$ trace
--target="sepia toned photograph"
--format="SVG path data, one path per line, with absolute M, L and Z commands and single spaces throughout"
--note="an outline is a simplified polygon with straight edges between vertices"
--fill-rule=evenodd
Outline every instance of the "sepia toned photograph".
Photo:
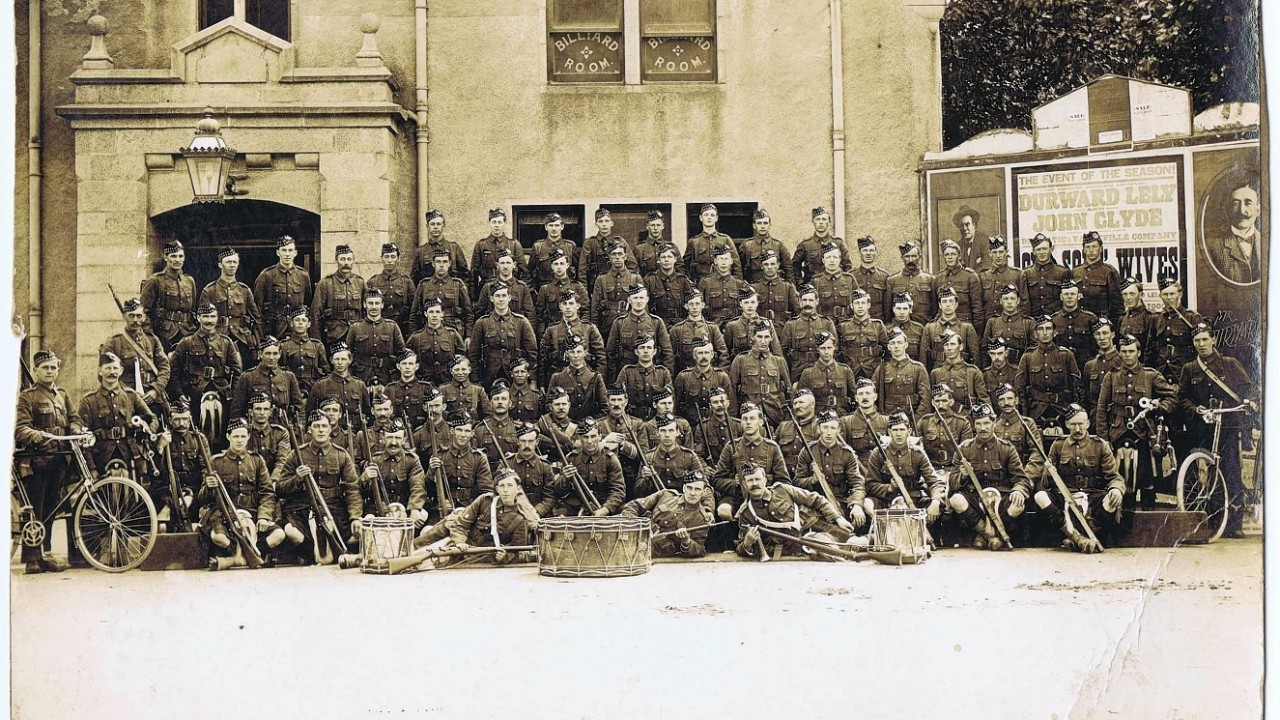
M 250 0 L 19 0 L 0 26 L 11 71 L 11 279 L 0 450 L 10 454 L 9 697 L 11 718 L 707 718 L 1249 719 L 1265 717 L 1264 504 L 1270 146 L 1258 0 Z

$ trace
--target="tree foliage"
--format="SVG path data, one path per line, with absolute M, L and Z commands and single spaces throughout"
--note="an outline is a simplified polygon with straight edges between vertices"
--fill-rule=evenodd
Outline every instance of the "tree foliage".
M 999 128 L 1030 128 L 1032 109 L 1110 72 L 1190 89 L 1194 113 L 1224 102 L 1259 101 L 1259 11 L 1257 0 L 962 0 L 951 0 L 941 20 L 944 144 L 948 149 L 983 131 Z

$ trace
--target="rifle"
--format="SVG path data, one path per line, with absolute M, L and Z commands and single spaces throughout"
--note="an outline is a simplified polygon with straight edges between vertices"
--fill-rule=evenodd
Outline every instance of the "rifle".
M 665 484 L 656 470 L 645 456 L 644 451 L 639 444 L 638 437 L 631 419 L 624 412 L 623 417 L 623 423 L 627 429 L 633 443 L 636 447 L 638 452 L 641 464 L 648 469 L 655 485 L 657 490 L 666 490 L 667 488 Z
M 197 444 L 200 448 L 208 474 L 216 479 L 215 499 L 224 518 L 225 524 L 237 544 L 237 556 L 251 569 L 260 568 L 264 561 L 256 545 L 257 530 L 252 516 L 248 511 L 236 507 L 223 480 L 214 469 L 208 444 L 202 434 L 193 429 L 196 435 Z M 218 558 L 210 558 L 210 570 L 228 569 L 241 563 L 233 558 L 230 563 L 220 563 Z
M 441 521 L 455 510 L 455 504 L 449 490 L 442 466 L 433 473 L 433 477 L 437 498 L 437 507 Z M 431 434 L 431 449 L 433 458 L 439 455 L 439 442 L 434 430 Z M 429 416 L 426 423 L 432 423 Z
M 373 483 L 372 493 L 377 515 L 385 517 L 392 514 L 392 506 L 384 479 L 373 460 L 372 450 L 368 437 L 368 428 L 362 409 L 359 409 L 357 414 L 361 422 L 359 433 L 363 452 L 366 459 L 366 466 L 362 469 L 367 470 L 369 466 L 373 466 L 377 475 Z M 344 405 L 344 415 L 348 412 Z M 349 414 L 348 416 L 348 426 L 350 426 Z
M 805 450 L 809 456 L 815 476 L 825 497 L 831 502 L 840 517 L 845 518 L 845 514 L 827 479 L 817 466 L 816 457 L 809 442 L 805 436 L 793 408 L 789 391 L 784 388 L 787 411 Z
M 725 520 L 701 524 L 681 529 L 691 532 L 706 529 L 734 522 L 730 520 Z M 679 530 L 672 530 L 652 534 L 652 540 L 675 535 Z
M 335 562 L 338 555 L 347 553 L 347 545 L 325 500 L 312 472 L 303 476 L 303 484 L 307 491 L 315 518 L 319 526 L 324 532 L 332 546 L 326 551 L 321 550 L 320 538 L 313 532 L 313 541 L 316 560 L 319 564 L 331 564 Z M 298 468 L 305 464 L 302 459 L 300 446 L 292 431 L 292 424 L 289 420 L 287 410 L 280 408 L 286 420 L 286 428 L 290 433 L 290 442 L 294 451 L 294 458 Z
M 711 447 L 705 425 L 705 419 L 701 411 L 701 404 L 695 399 L 693 403 L 699 426 L 699 430 L 704 444 L 704 450 L 708 457 L 710 457 L 711 451 Z
M 172 441 L 165 445 L 164 453 L 165 468 L 169 477 L 168 489 L 171 509 L 170 526 L 170 532 L 190 532 L 190 525 L 183 509 L 183 497 L 179 481 L 174 470 L 170 448 Z
M 1077 505 L 1065 483 L 1050 461 L 1039 440 L 1027 425 L 1027 419 L 1020 416 L 1020 420 L 1028 434 L 1029 439 L 1033 441 L 1033 446 L 1043 459 L 1047 471 L 1056 488 L 1063 497 L 1068 509 L 1068 521 L 1073 514 L 1076 520 L 1081 524 L 1088 539 L 1097 544 L 1100 548 L 1105 549 L 1098 540 L 1094 531 L 1088 522 L 1081 508 Z
M 574 471 L 570 479 L 583 505 L 588 511 L 593 513 L 602 506 L 590 488 L 580 476 Z M 572 469 L 560 444 L 554 428 L 548 425 L 547 429 L 552 439 L 562 464 L 562 468 L 566 470 Z M 542 419 L 546 421 L 546 415 Z
M 889 471 L 896 487 L 910 509 L 915 512 L 918 508 L 903 479 L 892 462 L 877 436 L 874 447 L 880 452 L 886 467 Z M 860 406 L 855 405 L 855 408 L 871 433 L 875 432 L 870 419 Z M 925 531 L 925 538 L 930 547 L 934 547 L 934 540 L 926 526 Z
M 506 458 L 506 455 L 498 441 L 496 435 L 488 423 L 488 418 L 482 419 L 482 425 L 487 432 L 487 434 L 497 453 L 501 466 L 507 469 L 511 469 L 509 463 Z
M 145 363 L 149 372 L 154 376 L 158 378 L 160 374 L 158 369 L 152 360 L 128 333 L 127 328 L 121 335 L 138 357 L 134 365 L 136 389 L 140 395 L 145 395 L 145 390 L 142 385 L 139 373 L 140 364 Z M 171 407 L 168 400 L 167 393 L 164 388 L 156 388 L 156 399 L 166 414 L 171 414 Z M 122 303 L 112 285 L 108 282 L 107 286 L 123 319 L 126 315 Z
M 1013 545 L 1002 520 L 999 515 L 999 509 L 990 507 L 985 500 L 981 484 L 978 480 L 971 464 L 963 455 L 952 431 L 946 422 L 938 408 L 934 406 L 934 413 L 945 432 L 950 445 L 954 448 L 962 470 L 972 485 L 977 496 L 977 500 L 984 514 L 995 530 L 1000 541 L 1009 549 L 1013 549 Z

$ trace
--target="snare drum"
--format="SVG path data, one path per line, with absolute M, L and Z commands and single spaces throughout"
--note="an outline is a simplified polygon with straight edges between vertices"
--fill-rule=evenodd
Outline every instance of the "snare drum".
M 931 553 L 926 529 L 927 521 L 926 511 L 921 509 L 914 510 L 895 508 L 875 510 L 873 519 L 872 534 L 876 539 L 874 544 L 895 547 L 900 554 L 902 564 L 916 564 L 928 559 Z
M 414 533 L 414 524 L 411 519 L 394 517 L 374 517 L 361 519 L 361 538 L 360 549 L 361 553 L 360 570 L 365 573 L 388 574 L 388 560 L 408 556 L 411 550 Z
M 650 520 L 646 518 L 622 517 L 552 517 L 539 520 L 539 571 L 542 575 L 560 577 L 623 577 L 648 573 L 652 560 L 652 533 Z

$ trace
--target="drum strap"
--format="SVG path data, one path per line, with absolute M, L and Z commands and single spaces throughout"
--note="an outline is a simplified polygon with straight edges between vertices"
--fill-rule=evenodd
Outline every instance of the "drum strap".
M 793 517 L 792 522 L 778 522 L 765 520 L 758 515 L 755 509 L 752 501 L 748 498 L 747 507 L 756 523 L 767 528 L 778 530 L 782 529 L 801 530 L 799 506 L 793 503 L 792 509 Z
M 497 513 L 498 498 L 494 496 L 490 504 L 490 518 L 491 522 L 490 529 L 492 539 L 495 547 L 500 548 L 502 547 L 499 536 Z

